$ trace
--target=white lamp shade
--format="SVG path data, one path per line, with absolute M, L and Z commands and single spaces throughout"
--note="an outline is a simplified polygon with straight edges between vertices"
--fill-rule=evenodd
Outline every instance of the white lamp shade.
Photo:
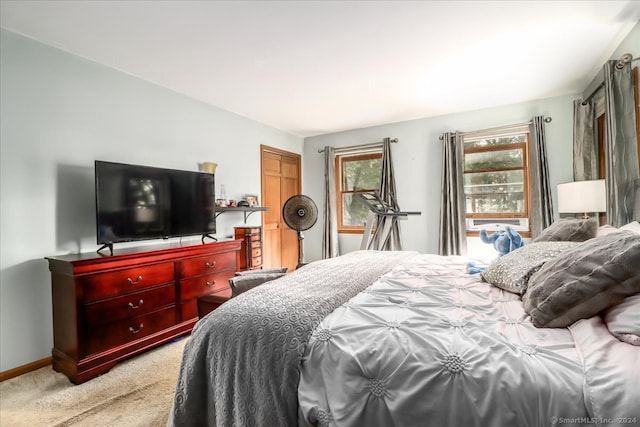
M 580 181 L 562 184 L 557 185 L 558 195 L 558 213 L 581 213 L 606 212 L 606 194 L 605 179 L 601 180 L 596 180 Z

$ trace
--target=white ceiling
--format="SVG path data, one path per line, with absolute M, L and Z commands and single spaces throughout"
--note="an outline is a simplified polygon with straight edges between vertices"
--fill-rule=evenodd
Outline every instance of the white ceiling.
M 636 1 L 221 1 L 55 1 L 0 1 L 0 22 L 2 27 L 276 128 L 304 137 L 399 121 L 508 104 L 583 91 L 640 17 L 640 2 Z

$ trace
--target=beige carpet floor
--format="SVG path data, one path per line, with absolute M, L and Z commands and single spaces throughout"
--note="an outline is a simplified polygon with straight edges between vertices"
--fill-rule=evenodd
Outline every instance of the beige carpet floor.
M 183 350 L 188 338 L 163 345 L 155 349 L 119 363 L 107 373 L 79 385 L 74 385 L 62 374 L 56 372 L 49 366 L 0 383 L 0 426 L 32 426 L 45 427 L 49 426 L 100 427 L 116 426 L 121 427 L 146 427 L 165 426 L 173 398 Z

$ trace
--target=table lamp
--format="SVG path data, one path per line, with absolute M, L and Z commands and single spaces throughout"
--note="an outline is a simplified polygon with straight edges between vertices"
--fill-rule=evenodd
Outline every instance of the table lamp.
M 557 185 L 558 193 L 558 213 L 579 213 L 583 214 L 582 218 L 589 218 L 589 213 L 606 212 L 606 194 L 605 179 L 593 180 L 579 181 L 561 184 Z

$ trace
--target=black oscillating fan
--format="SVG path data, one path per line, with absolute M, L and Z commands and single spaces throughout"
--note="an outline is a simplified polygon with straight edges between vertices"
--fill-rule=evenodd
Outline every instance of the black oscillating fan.
M 282 211 L 283 219 L 288 227 L 297 232 L 298 238 L 298 264 L 296 268 L 298 268 L 304 264 L 303 239 L 302 231 L 308 230 L 316 223 L 318 213 L 317 206 L 310 197 L 303 195 L 294 195 L 284 203 Z

